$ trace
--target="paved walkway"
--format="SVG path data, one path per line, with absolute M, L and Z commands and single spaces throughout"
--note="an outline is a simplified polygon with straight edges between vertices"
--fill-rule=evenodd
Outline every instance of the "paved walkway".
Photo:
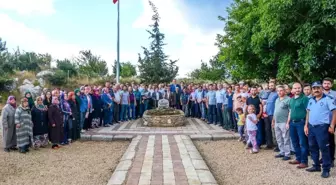
M 221 126 L 210 125 L 199 119 L 189 118 L 186 126 L 180 127 L 152 127 L 144 126 L 142 119 L 138 119 L 134 121 L 126 122 L 120 124 L 116 124 L 111 127 L 105 127 L 91 130 L 82 135 L 82 140 L 93 140 L 97 141 L 106 140 L 108 141 L 113 140 L 118 140 L 123 139 L 130 140 L 138 135 L 189 135 L 191 139 L 205 140 L 209 140 L 230 139 L 240 137 L 236 133 L 224 130 Z
M 134 138 L 119 163 L 107 185 L 119 185 L 123 184 L 130 185 L 215 185 L 217 183 L 189 136 L 185 135 L 140 135 Z

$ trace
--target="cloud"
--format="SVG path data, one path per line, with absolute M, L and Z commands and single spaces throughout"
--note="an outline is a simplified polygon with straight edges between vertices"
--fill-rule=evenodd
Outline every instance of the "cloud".
M 11 10 L 16 12 L 22 15 L 40 14 L 45 15 L 50 15 L 55 13 L 54 2 L 54 0 L 0 0 L 0 9 L 9 10 Z
M 179 62 L 177 64 L 179 67 L 179 77 L 185 77 L 187 73 L 191 72 L 194 69 L 199 68 L 202 60 L 207 61 L 218 52 L 218 48 L 214 45 L 216 34 L 221 32 L 221 29 L 215 29 L 211 30 L 199 27 L 199 25 L 194 25 L 189 22 L 183 12 L 187 12 L 184 4 L 179 0 L 171 0 L 167 1 L 157 0 L 152 0 L 152 1 L 158 9 L 161 19 L 160 23 L 160 27 L 167 36 L 173 35 L 174 36 L 178 35 L 183 37 L 180 43 L 180 48 L 170 48 L 169 43 L 166 47 L 168 54 L 173 59 L 179 59 Z M 140 29 L 148 28 L 148 25 L 152 23 L 151 18 L 153 13 L 149 5 L 148 0 L 143 0 L 144 9 L 142 15 L 131 25 L 135 28 L 142 28 Z
M 116 51 L 111 48 L 102 48 L 95 46 L 88 48 L 84 48 L 74 44 L 68 43 L 64 41 L 60 40 L 55 40 L 49 37 L 43 32 L 39 30 L 28 27 L 25 24 L 12 19 L 6 14 L 0 13 L 1 27 L 0 32 L 0 36 L 7 42 L 7 46 L 10 51 L 18 46 L 23 50 L 28 51 L 33 51 L 39 53 L 50 53 L 54 59 L 72 58 L 79 55 L 78 54 L 80 50 L 90 49 L 95 54 L 100 55 L 103 59 L 107 61 L 109 67 L 111 70 L 111 65 L 116 57 Z M 129 51 L 123 51 L 120 53 L 120 57 L 126 60 L 135 61 L 137 60 L 137 53 Z

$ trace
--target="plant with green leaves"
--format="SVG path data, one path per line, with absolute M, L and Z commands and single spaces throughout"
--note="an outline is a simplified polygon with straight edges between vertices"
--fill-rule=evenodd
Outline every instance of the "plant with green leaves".
M 83 50 L 85 51 L 80 51 L 80 55 L 77 59 L 77 64 L 79 68 L 79 74 L 82 75 L 89 77 L 102 77 L 107 75 L 108 74 L 108 70 L 106 61 L 102 60 L 99 56 L 93 55 L 91 51 L 89 50 Z
M 242 0 L 235 0 L 228 9 L 228 19 L 220 18 L 220 20 L 225 21 L 224 34 L 217 36 L 217 44 L 220 49 L 219 60 L 225 61 L 225 65 L 234 79 L 261 79 L 265 80 L 271 77 L 276 77 L 281 81 L 288 82 L 292 81 L 309 82 L 320 79 L 326 76 L 336 77 L 336 34 L 336 2 L 333 0 L 267 0 L 254 0 L 250 1 Z
M 151 43 L 149 48 L 142 47 L 143 51 L 143 57 L 139 53 L 138 63 L 139 63 L 138 67 L 140 72 L 139 76 L 142 81 L 146 81 L 147 83 L 160 82 L 170 82 L 176 77 L 179 68 L 176 65 L 177 60 L 168 60 L 168 56 L 164 53 L 163 48 L 165 44 L 164 41 L 165 35 L 160 31 L 159 26 L 160 17 L 157 9 L 155 5 L 149 0 L 150 7 L 151 6 L 154 13 L 152 19 L 154 23 L 150 25 L 151 29 L 146 31 L 150 34 Z
M 134 66 L 130 61 L 126 62 L 122 62 L 119 64 L 120 76 L 125 78 L 129 77 L 133 77 L 137 75 L 136 68 L 135 64 Z M 116 71 L 117 61 L 115 61 L 113 67 L 113 74 L 116 75 Z

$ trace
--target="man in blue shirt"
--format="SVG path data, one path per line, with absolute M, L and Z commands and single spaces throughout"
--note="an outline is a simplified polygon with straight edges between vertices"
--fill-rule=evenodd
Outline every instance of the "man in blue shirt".
M 218 86 L 218 90 L 216 92 L 216 104 L 217 116 L 217 120 L 218 124 L 222 126 L 223 124 L 223 114 L 222 112 L 224 104 L 224 99 L 226 99 L 224 89 L 223 91 L 223 87 L 220 83 Z
M 272 127 L 271 125 L 272 125 L 273 116 L 275 108 L 275 102 L 278 97 L 278 95 L 275 89 L 275 83 L 271 82 L 269 84 L 269 88 L 270 92 L 267 99 L 266 104 L 266 115 L 264 119 L 265 127 L 265 132 L 266 146 L 267 144 L 266 149 L 272 149 L 273 147 Z
M 314 82 L 312 86 L 314 95 L 314 97 L 309 100 L 307 108 L 307 113 L 304 130 L 305 133 L 308 137 L 309 149 L 311 153 L 311 157 L 314 162 L 313 167 L 306 170 L 309 172 L 317 172 L 321 171 L 321 167 L 319 159 L 319 155 L 321 151 L 323 164 L 322 165 L 323 171 L 321 175 L 323 178 L 327 178 L 330 176 L 331 160 L 329 142 L 329 133 L 334 134 L 334 131 L 336 123 L 336 104 L 334 100 L 324 94 L 322 88 L 322 84 L 319 82 Z M 332 112 L 332 119 L 330 119 L 330 112 Z
M 178 87 L 181 93 L 182 89 L 180 85 L 176 83 L 176 79 L 173 79 L 173 81 L 171 85 L 170 86 L 170 91 L 172 92 L 176 92 L 176 87 Z
M 206 106 L 208 110 L 209 113 L 208 114 L 209 117 L 208 122 L 210 124 L 216 123 L 216 93 L 213 89 L 213 85 L 211 83 L 209 86 L 209 90 L 206 95 Z
M 196 116 L 199 118 L 202 118 L 203 120 L 202 114 L 202 110 L 204 105 L 203 102 L 203 95 L 202 97 L 203 93 L 202 86 L 199 86 L 197 90 L 195 91 L 196 95 L 195 93 L 196 97 L 196 105 L 197 103 L 195 114 L 196 112 Z
M 333 85 L 333 79 L 326 77 L 328 78 L 324 78 L 322 86 L 323 86 L 323 93 L 328 96 L 336 102 L 336 91 L 335 91 L 331 89 Z M 335 135 L 333 134 L 329 134 L 330 151 L 331 159 L 332 161 L 331 166 L 334 167 L 335 153 Z M 331 113 L 330 116 L 331 118 Z

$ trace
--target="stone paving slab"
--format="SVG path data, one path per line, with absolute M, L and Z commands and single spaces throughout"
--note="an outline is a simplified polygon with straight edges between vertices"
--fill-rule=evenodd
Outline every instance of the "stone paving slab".
M 108 185 L 119 185 L 123 184 L 130 185 L 188 185 L 218 184 L 195 146 L 189 136 L 181 135 L 152 135 L 148 136 L 144 135 L 135 137 L 132 141 L 122 158 L 116 169 L 109 180 Z

